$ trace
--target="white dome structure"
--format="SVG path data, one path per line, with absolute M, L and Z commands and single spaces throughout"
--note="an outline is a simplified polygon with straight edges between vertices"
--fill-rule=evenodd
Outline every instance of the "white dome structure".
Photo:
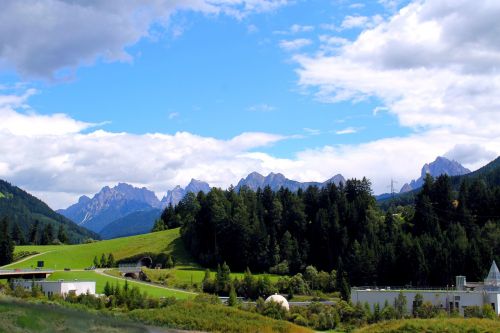
M 265 301 L 266 303 L 271 301 L 275 302 L 279 304 L 288 311 L 289 309 L 289 304 L 285 297 L 282 296 L 277 294 L 276 294 L 269 296 Z

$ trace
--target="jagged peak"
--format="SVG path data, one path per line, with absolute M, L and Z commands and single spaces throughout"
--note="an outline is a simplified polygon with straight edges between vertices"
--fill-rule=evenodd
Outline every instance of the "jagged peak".
M 89 196 L 83 195 L 78 199 L 78 203 L 85 203 L 91 201 L 91 198 L 87 197 Z
M 247 175 L 248 176 L 244 179 L 259 178 L 266 178 L 263 175 L 255 171 Z

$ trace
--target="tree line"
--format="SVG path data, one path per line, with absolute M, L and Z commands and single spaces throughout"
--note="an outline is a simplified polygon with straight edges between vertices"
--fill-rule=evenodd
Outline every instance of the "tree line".
M 40 245 L 63 244 L 68 242 L 68 237 L 64 225 L 60 225 L 56 233 L 52 224 L 48 223 L 42 228 L 39 222 L 37 221 L 31 226 L 28 234 L 28 238 L 26 239 L 18 224 L 15 223 L 11 225 L 8 217 L 3 217 L 0 222 L 0 266 L 8 264 L 12 262 L 14 258 L 14 247 L 17 245 Z
M 428 175 L 421 191 L 416 196 L 414 204 L 402 206 L 391 206 L 386 212 L 379 208 L 372 194 L 370 182 L 366 178 L 349 180 L 339 186 L 331 183 L 323 188 L 312 187 L 294 192 L 284 188 L 274 192 L 268 187 L 254 191 L 244 187 L 238 191 L 231 187 L 227 190 L 213 189 L 208 193 L 187 194 L 176 207 L 168 206 L 155 227 L 166 229 L 180 226 L 182 238 L 186 248 L 203 265 L 215 267 L 225 261 L 235 271 L 243 271 L 247 268 L 257 272 L 272 272 L 282 274 L 297 274 L 310 265 L 327 272 L 335 270 L 352 285 L 452 285 L 456 275 L 466 275 L 469 280 L 483 280 L 493 259 L 500 259 L 500 186 L 487 186 L 481 179 L 465 180 L 458 191 L 454 191 L 449 177 L 444 175 L 434 179 Z

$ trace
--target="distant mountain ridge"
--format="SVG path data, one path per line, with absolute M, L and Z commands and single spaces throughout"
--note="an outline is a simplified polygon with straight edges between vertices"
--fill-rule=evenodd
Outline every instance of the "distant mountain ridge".
M 66 209 L 57 211 L 79 225 L 98 233 L 107 225 L 113 221 L 136 211 L 147 210 L 154 208 L 161 209 L 161 204 L 154 192 L 144 188 L 137 188 L 125 183 L 120 183 L 112 188 L 106 186 L 99 191 L 92 199 L 86 196 L 82 196 L 76 204 L 72 205 Z
M 39 199 L 25 191 L 5 181 L 0 180 L 0 218 L 7 217 L 10 222 L 19 226 L 26 239 L 30 228 L 38 220 L 40 224 L 40 231 L 46 225 L 50 223 L 54 227 L 56 234 L 59 226 L 64 226 L 68 237 L 71 243 L 78 243 L 88 238 L 99 239 L 98 235 L 84 228 L 77 225 L 72 221 L 52 210 L 49 206 Z
M 400 191 L 400 193 L 408 192 L 419 188 L 423 186 L 424 180 L 427 174 L 429 174 L 433 177 L 437 177 L 441 175 L 445 174 L 449 176 L 459 176 L 467 174 L 471 172 L 470 170 L 464 167 L 458 162 L 454 160 L 450 160 L 444 157 L 438 156 L 434 162 L 424 164 L 421 170 L 421 176 L 417 179 L 403 185 Z
M 162 208 L 164 208 L 171 204 L 171 205 L 175 206 L 183 199 L 186 194 L 191 192 L 196 194 L 200 192 L 208 193 L 210 191 L 210 187 L 208 183 L 195 179 L 191 179 L 190 183 L 184 189 L 177 185 L 174 189 L 167 191 L 166 195 L 162 198 L 161 203 Z
M 161 201 L 157 197 L 155 193 L 144 187 L 141 189 L 125 183 L 119 183 L 114 187 L 105 186 L 96 194 L 91 198 L 85 195 L 80 197 L 78 202 L 65 209 L 58 210 L 58 212 L 83 227 L 103 235 L 107 238 L 117 237 L 125 235 L 120 228 L 125 228 L 127 231 L 127 235 L 134 235 L 132 224 L 138 228 L 136 234 L 146 232 L 150 230 L 156 218 L 160 215 L 162 210 L 170 204 L 175 206 L 187 193 L 191 192 L 198 193 L 199 191 L 208 192 L 210 188 L 209 184 L 198 180 L 192 179 L 185 189 L 177 186 L 172 190 L 168 191 Z M 125 223 L 120 226 L 120 222 Z
M 151 230 L 154 222 L 168 205 L 176 206 L 189 192 L 196 193 L 202 192 L 207 193 L 212 189 L 208 183 L 196 179 L 192 179 L 184 189 L 179 185 L 168 191 L 160 202 L 154 192 L 144 188 L 138 188 L 125 183 L 120 183 L 114 187 L 105 186 L 91 198 L 85 195 L 80 197 L 78 202 L 58 212 L 81 226 L 98 233 L 104 238 L 110 238 L 143 233 Z M 270 186 L 274 191 L 282 187 L 295 191 L 312 186 L 322 187 L 332 182 L 338 185 L 345 182 L 344 177 L 339 174 L 324 182 L 300 182 L 289 179 L 279 173 L 271 173 L 265 177 L 254 171 L 239 182 L 236 189 L 246 186 L 254 190 Z
M 259 188 L 263 189 L 264 187 L 268 186 L 274 191 L 278 190 L 282 187 L 294 192 L 300 189 L 305 190 L 307 187 L 312 186 L 323 187 L 329 183 L 333 183 L 338 186 L 341 183 L 345 183 L 345 179 L 340 173 L 322 183 L 318 182 L 300 182 L 286 178 L 282 173 L 271 173 L 267 176 L 264 176 L 256 172 L 252 172 L 245 178 L 240 180 L 234 189 L 238 190 L 242 187 L 245 186 L 255 191 Z

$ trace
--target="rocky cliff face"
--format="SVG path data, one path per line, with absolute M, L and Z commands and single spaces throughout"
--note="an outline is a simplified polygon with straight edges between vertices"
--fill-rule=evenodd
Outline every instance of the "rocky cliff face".
M 429 174 L 433 177 L 437 177 L 444 174 L 451 176 L 463 175 L 471 172 L 470 170 L 464 167 L 456 161 L 448 159 L 444 157 L 437 157 L 435 161 L 424 165 L 421 171 L 421 175 L 417 180 L 413 180 L 409 183 L 404 184 L 400 191 L 400 193 L 408 192 L 421 187 L 427 174 Z
M 253 172 L 245 178 L 240 180 L 235 188 L 239 189 L 244 186 L 245 186 L 255 191 L 259 188 L 263 189 L 264 187 L 269 186 L 273 190 L 279 190 L 281 187 L 286 188 L 292 191 L 296 191 L 300 189 L 305 189 L 310 186 L 314 186 L 323 187 L 329 183 L 333 183 L 337 185 L 341 183 L 345 183 L 345 180 L 343 176 L 339 174 L 322 183 L 318 182 L 300 182 L 286 178 L 283 174 L 279 173 L 271 173 L 265 177 L 257 172 Z
M 107 186 L 101 189 L 92 199 L 86 196 L 82 196 L 77 203 L 63 210 L 57 211 L 79 225 L 96 232 L 100 232 L 106 225 L 117 219 L 136 211 L 162 207 L 161 203 L 153 192 L 145 188 L 137 188 L 125 183 L 120 183 L 112 188 Z
M 210 187 L 208 183 L 198 180 L 192 179 L 185 189 L 181 188 L 178 184 L 174 189 L 167 191 L 166 195 L 162 198 L 161 203 L 161 207 L 164 208 L 171 204 L 174 206 L 178 204 L 184 197 L 187 193 L 191 192 L 196 194 L 201 191 L 207 194 L 210 190 Z

